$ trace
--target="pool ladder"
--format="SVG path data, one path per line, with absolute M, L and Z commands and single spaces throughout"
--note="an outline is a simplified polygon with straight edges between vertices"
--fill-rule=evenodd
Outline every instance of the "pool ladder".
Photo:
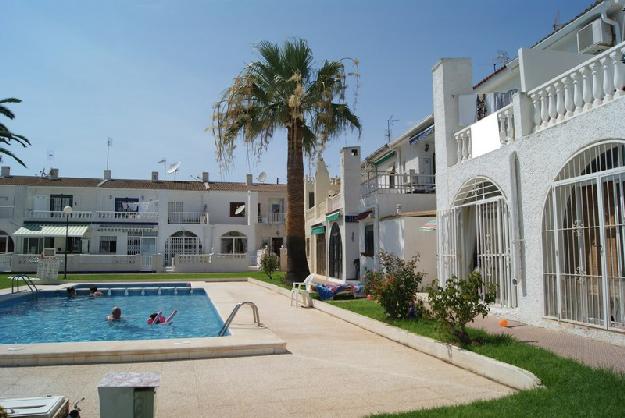
M 254 319 L 254 323 L 260 327 L 262 325 L 260 321 L 259 316 L 258 308 L 256 304 L 248 301 L 249 302 L 243 302 L 239 303 L 235 306 L 224 324 L 218 334 L 218 336 L 224 336 L 228 330 L 230 325 L 240 308 L 245 305 L 250 305 L 253 315 Z
M 18 282 L 16 287 L 16 283 L 16 282 L 23 281 L 31 292 L 37 295 L 39 290 L 38 289 L 35 283 L 29 277 L 25 275 L 20 275 L 22 276 L 14 276 L 10 277 L 11 281 L 11 294 L 15 293 L 15 289 L 17 288 L 19 291 L 19 284 Z

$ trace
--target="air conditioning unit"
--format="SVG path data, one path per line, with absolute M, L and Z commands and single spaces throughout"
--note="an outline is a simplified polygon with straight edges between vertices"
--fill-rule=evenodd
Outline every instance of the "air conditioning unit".
M 596 54 L 613 46 L 613 38 L 611 26 L 599 19 L 597 19 L 592 22 L 581 29 L 577 33 L 578 52 L 584 54 Z
M 43 257 L 54 257 L 56 254 L 56 249 L 54 248 L 44 248 L 42 253 Z

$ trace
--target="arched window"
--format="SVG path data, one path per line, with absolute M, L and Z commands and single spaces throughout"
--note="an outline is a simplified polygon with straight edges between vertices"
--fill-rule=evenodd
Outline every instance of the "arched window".
M 200 240 L 194 232 L 186 231 L 178 231 L 169 237 L 168 237 L 165 243 L 165 264 L 170 265 L 175 255 L 192 255 L 201 253 L 201 245 Z
M 0 254 L 11 253 L 15 252 L 14 251 L 14 243 L 12 239 L 5 231 L 1 230 L 0 231 Z
M 240 232 L 236 231 L 231 231 L 226 233 L 221 236 L 221 254 L 247 254 L 247 240 L 246 235 Z
M 515 307 L 517 303 L 516 287 L 513 283 L 513 271 L 511 257 L 509 214 L 507 203 L 502 191 L 494 182 L 485 177 L 475 177 L 464 183 L 456 195 L 450 210 L 439 212 L 438 232 L 440 272 L 442 281 L 452 276 L 464 277 L 473 271 L 479 271 L 486 283 L 494 284 L 497 288 L 496 303 L 508 307 Z
M 567 162 L 556 177 L 545 203 L 543 219 L 543 265 L 544 311 L 546 316 L 610 328 L 625 329 L 625 251 L 625 140 L 608 140 L 583 148 Z
M 335 278 L 340 279 L 342 274 L 342 243 L 340 229 L 339 225 L 335 222 L 332 226 L 329 239 L 328 252 L 329 250 L 329 276 Z

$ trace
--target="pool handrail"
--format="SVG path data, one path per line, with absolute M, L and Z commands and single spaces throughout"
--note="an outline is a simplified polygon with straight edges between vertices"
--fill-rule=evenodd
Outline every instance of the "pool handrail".
M 256 304 L 247 300 L 246 302 L 241 302 L 236 305 L 235 306 L 224 324 L 218 334 L 221 337 L 225 335 L 228 330 L 230 325 L 234 318 L 236 314 L 242 306 L 247 305 L 251 307 L 254 319 L 254 323 L 258 325 L 259 327 L 262 326 L 259 316 L 258 308 Z

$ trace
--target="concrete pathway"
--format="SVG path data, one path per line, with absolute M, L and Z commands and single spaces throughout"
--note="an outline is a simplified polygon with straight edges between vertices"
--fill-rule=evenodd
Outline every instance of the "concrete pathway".
M 605 368 L 625 373 L 625 347 L 616 345 L 563 331 L 543 328 L 509 320 L 509 325 L 506 329 L 498 325 L 499 318 L 495 316 L 489 316 L 483 319 L 479 318 L 472 326 L 483 329 L 492 333 L 503 333 L 511 335 L 521 341 L 544 348 L 564 357 L 571 358 L 595 368 Z
M 204 285 L 216 304 L 222 307 L 246 300 L 256 301 L 260 310 L 261 321 L 286 342 L 291 354 L 271 356 L 145 363 L 29 367 L 0 369 L 0 397 L 52 394 L 61 394 L 74 399 L 86 395 L 83 417 L 98 416 L 97 383 L 107 371 L 153 371 L 161 374 L 161 386 L 157 395 L 158 416 L 221 417 L 338 416 L 342 417 L 361 416 L 382 412 L 397 412 L 499 397 L 513 393 L 511 389 L 376 335 L 316 310 L 291 308 L 287 298 L 250 283 L 220 283 Z M 233 328 L 233 334 L 240 327 L 248 327 L 252 315 L 245 309 Z

